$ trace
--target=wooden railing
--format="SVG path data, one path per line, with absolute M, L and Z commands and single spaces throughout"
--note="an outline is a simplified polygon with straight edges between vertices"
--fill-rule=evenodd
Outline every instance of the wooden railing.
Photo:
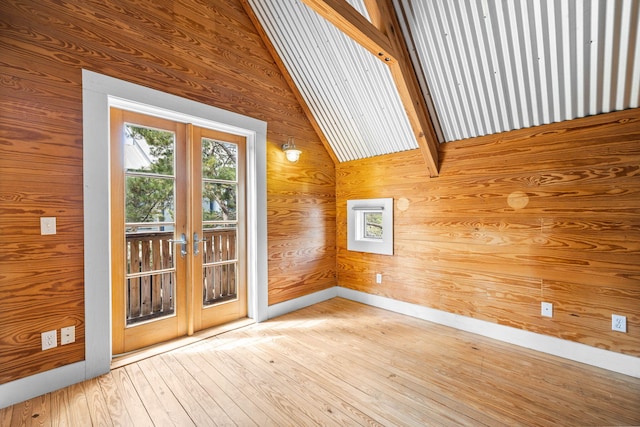
M 148 232 L 146 233 L 134 233 L 128 234 L 126 239 L 127 267 L 128 278 L 127 283 L 127 325 L 133 324 L 154 318 L 173 314 L 175 310 L 174 292 L 175 274 L 173 267 L 174 246 L 169 240 L 173 238 L 173 232 Z M 150 273 L 156 271 L 166 271 L 162 273 Z
M 133 324 L 173 314 L 175 310 L 175 282 L 174 257 L 181 249 L 169 241 L 174 238 L 174 232 L 160 232 L 130 233 L 126 237 L 127 269 L 127 325 Z M 231 229 L 204 231 L 204 240 L 201 244 L 201 252 L 203 265 L 203 305 L 210 305 L 237 297 L 236 261 L 236 229 Z M 192 248 L 191 241 L 188 248 Z
M 210 231 L 204 233 L 205 241 L 202 248 L 203 264 L 203 305 L 209 305 L 236 298 L 237 296 L 237 276 L 236 229 L 223 230 Z

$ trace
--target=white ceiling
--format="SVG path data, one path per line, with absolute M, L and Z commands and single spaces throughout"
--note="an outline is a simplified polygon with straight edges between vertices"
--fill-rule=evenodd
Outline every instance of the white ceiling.
M 446 142 L 640 106 L 640 0 L 393 0 L 426 101 L 440 142 Z M 298 0 L 247 0 L 336 156 L 341 162 L 418 148 L 417 143 L 388 67 L 372 54 Z M 368 19 L 365 0 L 349 0 L 350 4 Z

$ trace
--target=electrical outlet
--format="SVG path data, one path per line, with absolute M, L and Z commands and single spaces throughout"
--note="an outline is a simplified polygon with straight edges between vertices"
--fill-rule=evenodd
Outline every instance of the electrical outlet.
M 626 333 L 627 332 L 626 321 L 626 316 L 612 314 L 612 330 L 615 331 Z
M 553 317 L 553 304 L 548 302 L 542 302 L 541 305 L 541 315 L 545 317 Z
M 57 333 L 56 329 L 51 331 L 43 332 L 41 335 L 42 350 L 46 350 L 57 346 Z
M 65 327 L 61 328 L 61 333 L 60 344 L 63 345 L 69 344 L 75 342 L 75 326 L 68 326 L 70 327 Z
M 380 273 L 376 273 L 376 284 L 381 284 L 382 282 L 382 274 Z

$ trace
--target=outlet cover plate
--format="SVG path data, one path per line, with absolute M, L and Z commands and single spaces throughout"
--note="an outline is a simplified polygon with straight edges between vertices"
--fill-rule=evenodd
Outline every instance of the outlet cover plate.
M 545 317 L 553 317 L 553 304 L 548 302 L 542 302 L 541 305 L 541 315 Z
M 380 273 L 376 273 L 376 284 L 381 284 L 382 282 L 382 274 Z
M 61 328 L 61 345 L 71 344 L 71 343 L 75 342 L 75 326 L 68 326 L 70 327 L 65 327 Z
M 43 332 L 41 335 L 42 350 L 45 350 L 53 348 L 57 346 L 57 333 L 56 329 L 51 331 Z
M 40 218 L 41 226 L 41 235 L 49 235 L 56 234 L 56 217 L 42 217 Z
M 612 330 L 615 331 L 626 333 L 627 332 L 626 321 L 626 316 L 612 314 Z

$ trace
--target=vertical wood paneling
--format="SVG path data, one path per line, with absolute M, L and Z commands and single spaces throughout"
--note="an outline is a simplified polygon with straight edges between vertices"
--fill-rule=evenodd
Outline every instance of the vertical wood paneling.
M 337 167 L 338 285 L 632 355 L 640 357 L 640 110 L 634 109 L 497 135 L 443 144 L 440 177 L 431 179 L 425 172 L 419 152 L 409 152 L 341 164 Z M 395 200 L 394 216 L 395 246 L 394 257 L 346 251 L 346 200 L 392 196 Z M 628 333 L 611 332 L 611 317 L 613 313 L 627 316 Z M 554 303 L 554 318 L 541 318 L 539 305 L 543 300 Z M 375 284 L 375 273 L 383 273 L 383 284 Z
M 84 359 L 84 315 L 82 161 L 82 122 L 92 118 L 82 117 L 81 68 L 86 69 L 267 121 L 268 161 L 269 296 L 272 303 L 335 285 L 335 174 L 333 163 L 283 78 L 240 3 L 235 0 L 208 2 L 189 0 L 178 2 L 141 0 L 72 2 L 12 0 L 0 4 L 0 49 L 2 53 L 0 99 L 0 230 L 4 244 L 0 246 L 0 383 Z M 40 352 L 40 332 L 76 324 L 76 343 Z M 304 153 L 297 164 L 288 163 L 279 147 L 292 135 Z M 49 237 L 39 235 L 39 217 L 57 216 L 58 234 Z

